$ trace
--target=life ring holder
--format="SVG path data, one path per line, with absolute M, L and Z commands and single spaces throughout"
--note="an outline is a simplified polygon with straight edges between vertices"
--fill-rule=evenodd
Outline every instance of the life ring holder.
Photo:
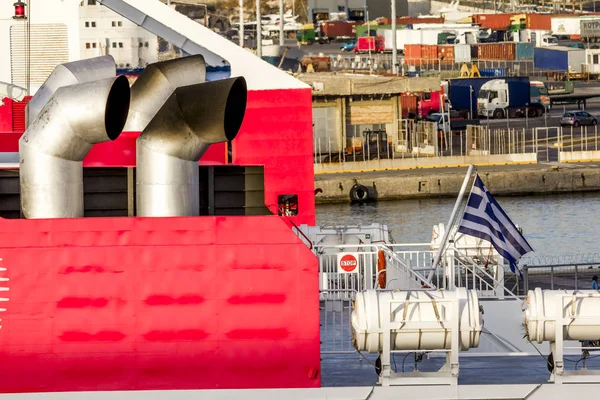
M 377 270 L 378 284 L 379 288 L 384 289 L 386 288 L 387 277 L 386 274 L 386 262 L 385 253 L 383 250 L 379 250 L 378 252 L 377 259 L 378 257 L 377 264 Z

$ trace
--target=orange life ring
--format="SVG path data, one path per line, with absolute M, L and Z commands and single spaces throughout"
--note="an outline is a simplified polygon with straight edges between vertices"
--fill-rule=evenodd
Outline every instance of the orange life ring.
M 378 265 L 377 263 L 378 279 L 379 287 L 383 289 L 387 288 L 386 287 L 386 265 L 385 254 L 383 250 L 379 250 L 378 253 Z

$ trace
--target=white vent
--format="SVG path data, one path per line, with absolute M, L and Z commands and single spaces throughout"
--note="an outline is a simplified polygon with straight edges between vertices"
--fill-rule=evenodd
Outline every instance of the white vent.
M 6 308 L 4 308 L 5 304 L 9 300 L 7 297 L 3 297 L 7 294 L 5 294 L 9 289 L 7 285 L 8 285 L 9 278 L 5 277 L 6 268 L 0 267 L 0 316 L 2 312 L 6 312 Z M 2 319 L 0 319 L 0 330 L 2 327 Z M 2 262 L 2 260 L 0 257 L 0 262 Z
M 30 48 L 27 50 L 27 37 L 25 24 L 17 24 L 10 27 L 11 53 L 11 75 L 12 83 L 19 86 L 26 87 L 27 67 L 27 56 L 30 52 L 30 84 L 37 87 L 43 83 L 58 64 L 69 62 L 68 44 L 68 33 L 66 24 L 31 24 L 30 29 Z

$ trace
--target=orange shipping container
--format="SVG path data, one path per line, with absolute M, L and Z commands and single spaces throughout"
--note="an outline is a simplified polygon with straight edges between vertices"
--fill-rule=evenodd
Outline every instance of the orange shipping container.
M 477 44 L 477 58 L 480 60 L 515 60 L 515 47 L 513 42 L 506 42 L 502 43 Z
M 404 48 L 404 55 L 405 63 L 409 65 L 434 65 L 438 63 L 438 54 L 437 45 L 406 44 Z
M 455 59 L 455 46 L 453 45 L 438 45 L 437 48 L 437 58 L 441 60 L 439 61 L 443 64 L 453 64 Z
M 473 20 L 473 23 L 480 25 L 484 28 L 487 28 L 495 30 L 504 30 L 508 28 L 511 23 L 510 19 L 514 14 L 476 14 L 472 16 Z
M 551 22 L 552 14 L 526 14 L 526 29 L 543 30 L 551 30 Z
M 411 17 L 399 17 L 401 18 L 397 18 L 397 24 L 407 25 L 420 24 L 439 24 L 444 23 L 444 18 L 442 17 L 421 18 Z

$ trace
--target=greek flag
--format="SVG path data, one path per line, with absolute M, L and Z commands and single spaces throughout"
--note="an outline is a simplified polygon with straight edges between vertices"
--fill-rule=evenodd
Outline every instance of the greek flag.
M 467 205 L 463 217 L 458 229 L 458 232 L 489 241 L 500 255 L 509 262 L 511 270 L 520 274 L 516 266 L 516 262 L 520 257 L 529 252 L 533 251 L 533 249 L 490 193 L 481 180 L 478 175 L 476 175 L 474 184 L 467 202 Z

